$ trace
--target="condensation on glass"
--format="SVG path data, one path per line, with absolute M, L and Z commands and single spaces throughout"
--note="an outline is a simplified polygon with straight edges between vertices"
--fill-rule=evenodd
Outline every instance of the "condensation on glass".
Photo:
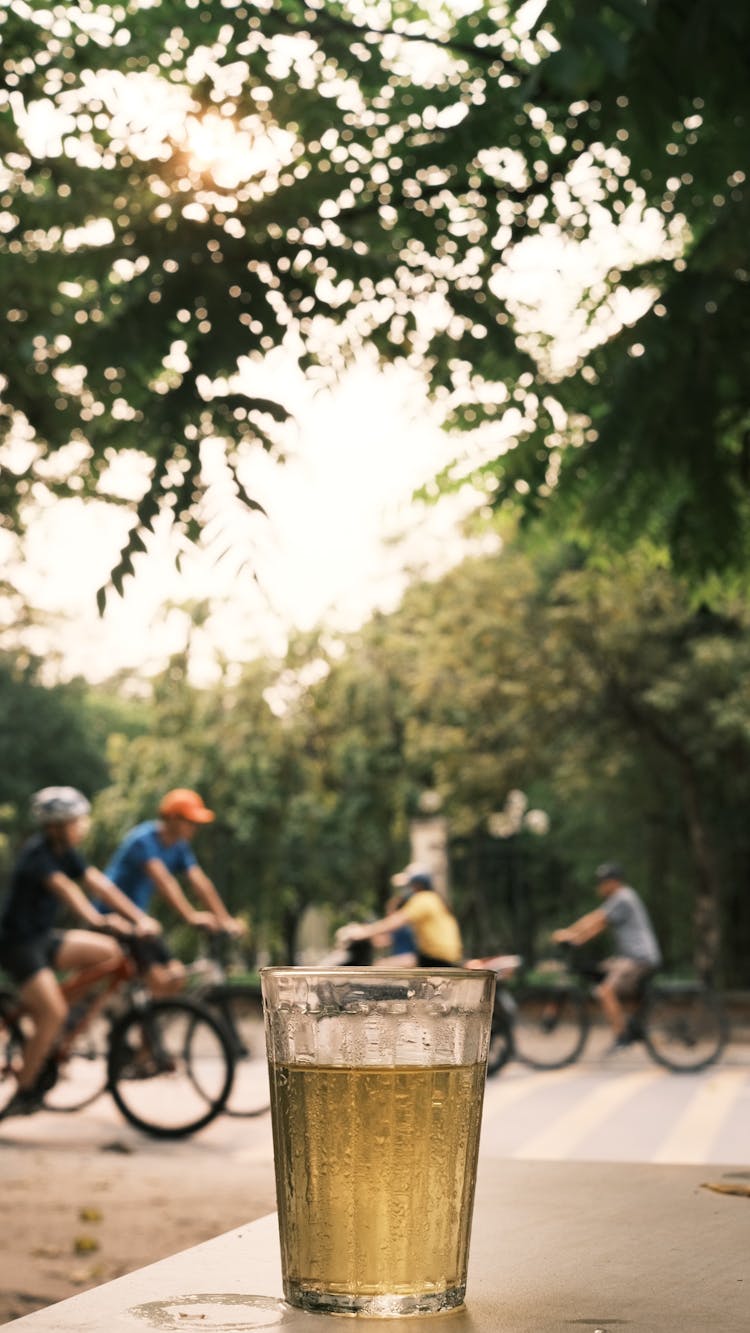
M 342 969 L 320 970 L 270 968 L 261 972 L 271 1092 L 278 1212 L 285 1297 L 289 1303 L 311 1311 L 389 1316 L 437 1313 L 462 1306 L 464 1299 L 494 980 L 493 973 L 455 969 L 426 970 Z

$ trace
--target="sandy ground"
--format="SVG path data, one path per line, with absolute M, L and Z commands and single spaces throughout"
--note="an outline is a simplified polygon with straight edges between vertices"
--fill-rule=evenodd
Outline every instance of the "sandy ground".
M 41 1112 L 31 1118 L 0 1123 L 0 1198 L 2 1202 L 2 1237 L 0 1241 L 0 1325 L 188 1247 L 273 1211 L 275 1202 L 269 1116 L 254 1120 L 220 1119 L 192 1139 L 170 1144 L 145 1138 L 124 1124 L 106 1095 L 86 1111 L 63 1117 Z

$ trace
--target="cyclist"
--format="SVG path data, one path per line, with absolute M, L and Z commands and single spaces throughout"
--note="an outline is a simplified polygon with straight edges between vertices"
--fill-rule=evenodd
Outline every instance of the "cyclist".
M 629 1029 L 622 1000 L 635 996 L 644 980 L 661 965 L 661 952 L 647 911 L 637 892 L 626 883 L 624 872 L 618 864 L 610 862 L 599 865 L 595 873 L 597 892 L 603 901 L 601 906 L 586 914 L 567 927 L 556 930 L 552 937 L 556 942 L 581 946 L 610 927 L 614 935 L 615 954 L 602 963 L 603 977 L 594 992 L 613 1031 L 613 1052 L 630 1045 L 636 1037 Z
M 115 938 L 89 929 L 57 930 L 56 923 L 60 905 L 69 908 L 90 927 L 106 926 L 123 932 L 145 934 L 159 932 L 159 924 L 128 900 L 97 868 L 88 865 L 79 848 L 88 831 L 90 804 L 82 792 L 70 787 L 48 787 L 33 795 L 30 812 L 40 830 L 24 844 L 13 869 L 9 891 L 0 916 L 0 962 L 18 987 L 21 1004 L 32 1020 L 34 1030 L 25 1045 L 16 1090 L 0 1115 L 29 1114 L 40 1105 L 43 1090 L 35 1085 L 67 1015 L 67 1003 L 53 969 L 74 970 L 118 957 L 120 950 Z M 102 915 L 82 890 L 96 894 L 111 910 Z
M 175 912 L 194 927 L 239 934 L 245 930 L 245 923 L 230 915 L 212 881 L 199 865 L 191 843 L 198 828 L 215 820 L 214 812 L 207 808 L 199 794 L 191 789 L 179 788 L 168 792 L 159 803 L 159 819 L 141 822 L 127 834 L 108 863 L 106 873 L 128 899 L 144 911 L 148 910 L 154 893 L 158 892 Z M 184 965 L 172 955 L 163 939 L 159 937 L 140 943 L 138 956 L 148 985 L 154 994 L 167 994 L 181 989 L 185 975 Z M 201 909 L 195 909 L 183 891 L 178 876 L 183 876 L 203 905 Z
M 370 939 L 387 934 L 392 934 L 404 926 L 410 926 L 413 932 L 417 967 L 456 966 L 462 959 L 462 944 L 459 926 L 454 915 L 435 889 L 430 870 L 413 862 L 392 878 L 391 883 L 401 894 L 401 905 L 381 919 L 363 924 L 350 923 L 337 932 L 337 942 L 341 944 Z
M 375 937 L 372 943 L 375 947 L 380 947 L 388 951 L 375 960 L 374 966 L 411 968 L 417 965 L 417 957 L 414 930 L 411 925 L 405 924 L 388 933 Z M 397 891 L 386 903 L 386 917 L 401 908 L 409 898 L 409 890 L 405 891 Z

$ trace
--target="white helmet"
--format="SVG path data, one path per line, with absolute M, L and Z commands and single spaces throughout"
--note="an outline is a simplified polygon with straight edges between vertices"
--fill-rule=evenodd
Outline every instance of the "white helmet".
M 91 809 L 90 803 L 82 793 L 73 787 L 47 787 L 34 794 L 31 800 L 31 815 L 35 822 L 43 826 L 53 824 L 65 823 L 89 814 Z

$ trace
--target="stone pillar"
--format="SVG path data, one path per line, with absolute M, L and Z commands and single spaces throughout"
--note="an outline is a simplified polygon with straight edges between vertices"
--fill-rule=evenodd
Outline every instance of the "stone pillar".
M 411 860 L 424 866 L 429 869 L 433 877 L 436 889 L 446 901 L 450 900 L 449 862 L 448 853 L 448 823 L 446 817 L 438 813 L 423 813 L 411 820 L 410 826 Z

